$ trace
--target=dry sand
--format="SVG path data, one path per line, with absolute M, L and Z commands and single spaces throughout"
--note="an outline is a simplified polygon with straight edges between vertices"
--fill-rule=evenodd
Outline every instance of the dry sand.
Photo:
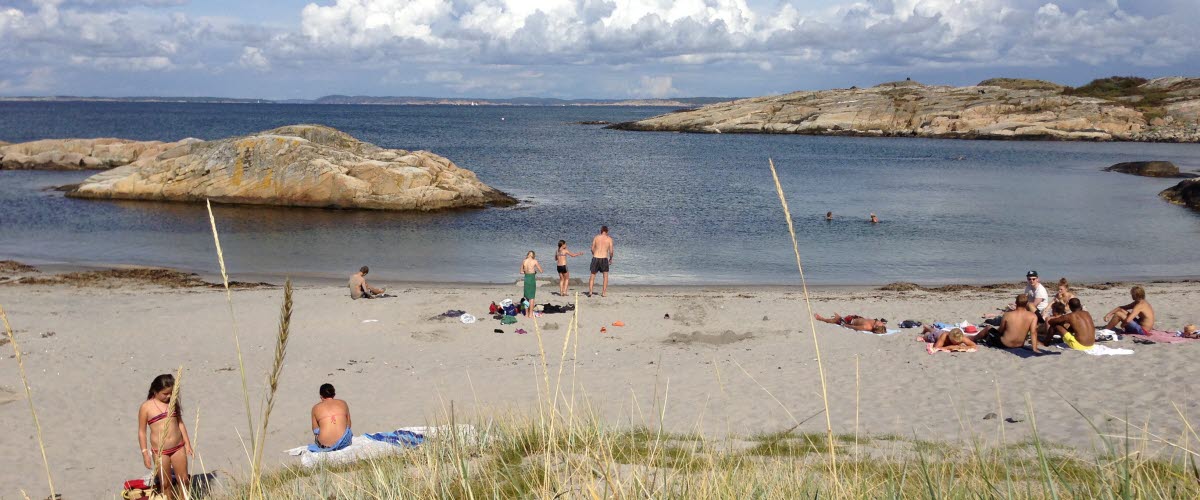
M 240 473 L 249 468 L 238 433 L 246 434 L 240 379 L 224 293 L 188 279 L 146 283 L 147 276 L 0 284 L 0 301 L 18 334 L 58 490 L 70 499 L 115 494 L 122 481 L 144 474 L 136 440 L 136 411 L 153 376 L 184 366 L 183 397 L 185 417 L 204 469 Z M 1136 345 L 1126 339 L 1110 345 L 1135 349 L 1132 356 L 1100 357 L 1050 348 L 1055 354 L 1033 358 L 985 348 L 981 352 L 928 355 L 912 330 L 883 338 L 818 323 L 816 328 L 828 382 L 832 421 L 836 432 L 854 432 L 857 407 L 860 431 L 945 440 L 999 440 L 1001 426 L 1010 442 L 1029 435 L 1028 400 L 1043 438 L 1090 450 L 1096 437 L 1069 402 L 1106 428 L 1123 434 L 1123 417 L 1163 438 L 1179 439 L 1185 427 L 1175 405 L 1196 424 L 1200 344 Z M 593 410 L 615 425 L 654 425 L 659 415 L 668 430 L 721 436 L 783 430 L 822 410 L 821 391 L 812 334 L 798 287 L 623 287 L 616 284 L 606 298 L 581 298 L 578 358 L 569 353 L 565 373 L 577 369 L 576 390 L 587 397 Z M 520 286 L 436 285 L 391 286 L 397 298 L 351 302 L 343 285 L 307 285 L 296 290 L 291 343 L 266 446 L 269 465 L 289 462 L 281 450 L 310 442 L 309 411 L 321 383 L 330 381 L 350 404 L 356 433 L 380 431 L 441 419 L 452 402 L 459 419 L 470 420 L 483 411 L 529 411 L 536 404 L 540 370 L 538 339 L 530 319 L 506 327 L 484 314 L 490 301 L 520 295 Z M 929 321 L 971 321 L 1011 300 L 1020 290 L 1017 284 L 992 288 L 966 287 L 949 291 L 882 291 L 866 287 L 813 289 L 814 311 Z M 0 350 L 0 418 L 6 425 L 0 462 L 0 498 L 45 496 L 46 487 L 34 431 L 10 344 Z M 273 347 L 282 289 L 254 288 L 234 291 L 234 306 L 257 413 Z M 1146 288 L 1164 329 L 1200 321 L 1200 288 L 1194 283 L 1150 283 Z M 539 318 L 552 373 L 556 370 L 570 314 Z M 1080 288 L 1078 296 L 1097 315 L 1128 301 L 1128 284 L 1105 289 Z M 475 325 L 431 318 L 449 309 L 462 309 L 482 318 Z M 823 432 L 823 415 L 802 424 L 800 432 Z M 1006 424 L 983 416 L 1000 411 L 1026 421 Z M 546 286 L 539 289 L 541 302 L 565 303 Z

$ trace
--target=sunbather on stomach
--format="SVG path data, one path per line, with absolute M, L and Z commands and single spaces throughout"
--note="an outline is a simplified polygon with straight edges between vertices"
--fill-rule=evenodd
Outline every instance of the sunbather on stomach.
M 818 314 L 814 314 L 814 318 L 820 321 L 845 327 L 861 331 L 882 334 L 887 332 L 886 319 L 872 319 L 854 315 L 841 316 L 836 313 L 830 318 L 824 318 Z
M 311 408 L 311 423 L 315 439 L 315 445 L 310 447 L 310 451 L 334 451 L 344 448 L 349 445 L 352 437 L 350 413 L 346 402 L 335 398 L 336 394 L 334 386 L 327 383 L 320 387 L 319 392 L 321 400 Z

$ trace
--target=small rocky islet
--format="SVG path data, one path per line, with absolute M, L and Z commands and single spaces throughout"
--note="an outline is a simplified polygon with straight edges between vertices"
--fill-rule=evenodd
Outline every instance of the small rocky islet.
M 514 205 L 516 199 L 481 182 L 475 174 L 432 152 L 382 148 L 359 140 L 343 132 L 322 125 L 291 125 L 243 136 L 207 141 L 188 139 L 170 143 L 108 139 L 72 139 L 36 141 L 0 147 L 0 169 L 106 170 L 90 177 L 67 191 L 67 196 L 79 198 L 194 202 L 208 200 L 221 203 L 350 209 L 427 211 L 446 209 Z
M 1074 88 L 1037 80 L 997 78 L 966 87 L 926 85 L 913 81 L 888 82 L 873 87 L 796 92 L 724 102 L 609 126 L 614 129 L 646 131 L 924 137 L 930 138 L 1177 142 L 1200 142 L 1200 78 L 1168 77 L 1149 80 L 1133 77 L 1112 77 Z

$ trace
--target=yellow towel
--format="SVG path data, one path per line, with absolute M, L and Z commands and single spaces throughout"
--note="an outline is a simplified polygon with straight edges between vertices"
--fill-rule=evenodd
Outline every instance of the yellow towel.
M 1080 343 L 1071 333 L 1067 332 L 1062 334 L 1062 339 L 1065 344 L 1072 349 L 1084 351 L 1092 349 L 1093 346 L 1085 346 Z

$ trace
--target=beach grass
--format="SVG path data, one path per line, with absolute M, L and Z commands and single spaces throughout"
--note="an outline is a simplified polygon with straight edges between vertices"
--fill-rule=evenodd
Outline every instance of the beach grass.
M 610 427 L 594 417 L 556 422 L 554 438 L 545 417 L 508 414 L 497 420 L 475 422 L 477 432 L 461 439 L 435 438 L 402 453 L 343 466 L 313 468 L 288 467 L 264 473 L 258 487 L 267 498 L 812 498 L 1198 498 L 1200 485 L 1190 450 L 1150 459 L 1144 444 L 1133 449 L 1123 448 L 1139 441 L 1133 436 L 1103 438 L 1124 449 L 1120 454 L 1084 453 L 1069 448 L 1040 445 L 1037 438 L 989 447 L 889 436 L 877 442 L 860 442 L 858 455 L 852 452 L 853 436 L 838 437 L 839 474 L 830 473 L 826 434 L 782 432 L 749 436 L 709 437 L 665 432 L 651 427 Z M 253 498 L 256 493 L 247 482 L 236 482 L 214 496 L 231 499 Z

